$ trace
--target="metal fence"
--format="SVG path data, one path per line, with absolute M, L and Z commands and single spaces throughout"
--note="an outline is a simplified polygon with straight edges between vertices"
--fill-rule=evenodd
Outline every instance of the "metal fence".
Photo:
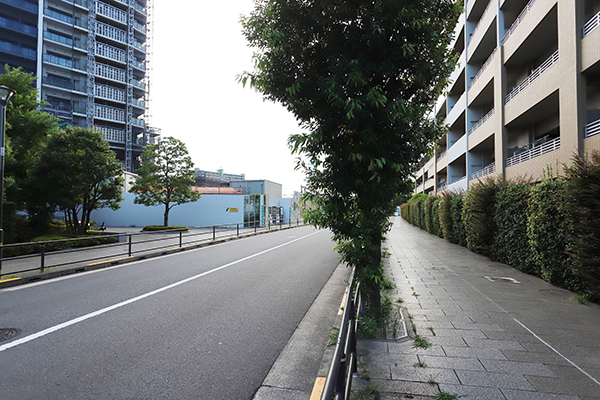
M 115 233 L 105 232 L 103 236 L 12 244 L 6 244 L 0 247 L 0 278 L 7 276 L 20 277 L 24 274 L 28 275 L 69 268 L 77 272 L 86 270 L 93 266 L 120 262 L 128 258 L 149 256 L 153 254 L 165 254 L 173 250 L 193 247 L 220 239 L 225 239 L 265 231 L 281 229 L 287 227 L 303 225 L 303 219 L 280 219 L 275 222 L 269 220 L 206 226 L 189 228 L 185 230 L 176 229 L 146 232 L 126 233 Z M 112 243 L 91 245 L 98 242 L 98 238 L 113 238 Z M 25 254 L 7 257 L 1 257 L 12 249 L 13 253 L 23 253 L 26 247 L 29 251 Z M 49 250 L 58 247 L 64 247 L 60 250 Z
M 357 344 L 357 335 L 358 323 L 357 316 L 363 312 L 361 290 L 361 286 L 356 279 L 356 268 L 352 273 L 346 299 L 344 306 L 342 320 L 332 362 L 329 369 L 322 393 L 321 400 L 342 400 L 349 399 L 352 383 L 353 374 L 357 371 L 357 356 L 356 352 Z

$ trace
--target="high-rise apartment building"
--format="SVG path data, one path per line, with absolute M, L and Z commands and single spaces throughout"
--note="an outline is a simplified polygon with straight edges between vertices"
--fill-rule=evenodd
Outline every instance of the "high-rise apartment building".
M 0 0 L 0 65 L 7 63 L 12 67 L 23 67 L 24 71 L 34 73 L 38 78 L 37 83 L 42 99 L 50 104 L 43 109 L 73 126 L 92 127 L 100 130 L 128 172 L 135 171 L 143 145 L 154 141 L 157 131 L 147 127 L 149 92 L 149 46 L 151 42 L 151 0 Z
M 434 113 L 438 122 L 447 124 L 448 130 L 432 157 L 424 160 L 421 169 L 415 173 L 417 193 L 434 193 L 446 190 L 466 190 L 481 177 L 500 176 L 507 180 L 520 176 L 539 178 L 549 164 L 555 173 L 561 171 L 563 163 L 570 161 L 574 153 L 582 154 L 590 150 L 600 150 L 600 0 L 466 0 L 464 12 L 456 26 L 453 47 L 459 58 L 459 64 L 451 76 L 451 83 L 446 95 L 437 100 Z

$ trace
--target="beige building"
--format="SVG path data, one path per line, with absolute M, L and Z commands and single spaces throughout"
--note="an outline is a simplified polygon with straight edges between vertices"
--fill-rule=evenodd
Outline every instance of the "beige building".
M 451 83 L 446 95 L 438 99 L 435 108 L 436 120 L 449 126 L 447 134 L 441 139 L 433 157 L 423 160 L 421 168 L 415 173 L 415 193 L 435 193 L 445 190 L 462 191 L 485 176 L 499 176 L 509 179 L 519 176 L 530 176 L 538 180 L 549 164 L 555 172 L 576 153 L 581 154 L 593 149 L 600 150 L 600 0 L 466 0 L 465 9 L 456 27 L 453 46 L 459 58 L 458 66 L 451 76 Z

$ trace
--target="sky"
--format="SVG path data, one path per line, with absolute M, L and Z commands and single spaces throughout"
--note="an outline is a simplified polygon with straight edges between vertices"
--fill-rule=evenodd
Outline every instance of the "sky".
M 290 196 L 304 184 L 303 172 L 294 169 L 296 156 L 292 155 L 287 145 L 288 136 L 301 132 L 294 116 L 278 104 L 263 100 L 261 94 L 237 82 L 236 75 L 253 70 L 252 52 L 241 32 L 240 16 L 249 14 L 255 5 L 252 0 L 207 1 L 203 0 L 155 0 L 151 84 L 150 90 L 151 112 L 150 125 L 161 129 L 162 137 L 172 136 L 184 142 L 196 168 L 209 171 L 220 169 L 229 174 L 245 174 L 246 179 L 256 180 L 263 179 L 282 184 L 284 197 Z

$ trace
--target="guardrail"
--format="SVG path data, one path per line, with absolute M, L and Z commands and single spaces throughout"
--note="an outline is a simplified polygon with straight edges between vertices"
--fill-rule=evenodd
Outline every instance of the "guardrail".
M 352 382 L 353 373 L 357 371 L 357 358 L 356 351 L 358 322 L 357 315 L 362 313 L 363 309 L 362 305 L 361 286 L 356 279 L 356 268 L 352 273 L 343 310 L 343 314 L 333 359 L 328 372 L 321 397 L 321 400 L 342 400 L 349 399 Z
M 185 231 L 177 229 L 147 232 L 127 233 L 106 233 L 102 236 L 11 244 L 0 245 L 0 277 L 35 272 L 43 273 L 51 269 L 69 267 L 80 268 L 82 272 L 87 267 L 99 264 L 112 263 L 136 256 L 148 256 L 152 253 L 160 253 L 165 254 L 170 250 L 193 246 L 212 241 L 234 237 L 238 237 L 245 234 L 274 230 L 304 224 L 301 218 L 294 219 L 260 220 L 241 223 L 232 223 L 189 228 Z M 34 253 L 5 257 L 1 256 L 9 249 L 17 249 L 29 246 L 35 247 Z M 90 242 L 106 237 L 111 237 L 117 239 L 114 243 L 94 245 L 86 245 L 86 241 Z M 62 244 L 76 244 L 71 248 L 49 251 L 49 247 Z

